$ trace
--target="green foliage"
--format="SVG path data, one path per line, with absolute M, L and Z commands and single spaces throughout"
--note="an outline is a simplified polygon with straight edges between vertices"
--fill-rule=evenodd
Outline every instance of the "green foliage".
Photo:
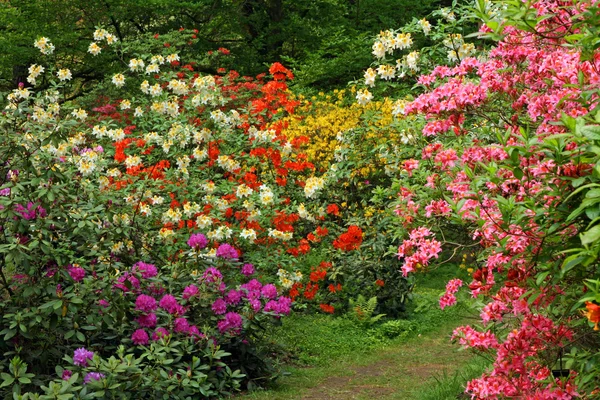
M 349 305 L 349 315 L 351 319 L 366 327 L 371 326 L 381 319 L 386 314 L 380 314 L 374 315 L 377 305 L 377 296 L 372 297 L 367 300 L 362 294 L 359 294 L 356 300 L 350 298 Z

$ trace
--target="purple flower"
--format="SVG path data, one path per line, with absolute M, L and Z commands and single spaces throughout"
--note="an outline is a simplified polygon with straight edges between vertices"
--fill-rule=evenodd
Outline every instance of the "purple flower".
M 63 370 L 62 375 L 62 380 L 64 380 L 66 381 L 70 379 L 72 375 L 72 371 L 68 370 Z
M 113 286 L 117 287 L 125 292 L 129 292 L 131 290 L 127 287 L 126 282 L 129 282 L 129 286 L 134 289 L 139 289 L 140 285 L 140 281 L 134 276 L 128 273 L 126 273 L 119 277 L 117 281 L 118 283 Z
M 108 308 L 110 305 L 108 301 L 103 299 L 102 299 L 98 301 L 98 305 L 103 308 Z
M 163 327 L 160 327 L 156 329 L 152 336 L 152 340 L 157 341 L 162 338 L 165 337 L 169 336 L 169 333 L 167 329 Z
M 28 202 L 27 208 L 20 204 L 15 205 L 15 211 L 21 215 L 23 219 L 28 220 L 32 220 L 36 218 L 36 216 L 45 217 L 47 211 L 40 206 L 36 206 L 33 202 Z
M 264 308 L 263 312 L 272 312 L 279 315 L 288 315 L 291 310 L 291 304 L 292 302 L 290 298 L 282 296 L 277 300 L 279 301 L 272 300 L 267 303 Z
M 167 294 L 160 299 L 159 305 L 162 309 L 166 310 L 169 314 L 181 313 L 182 309 L 174 296 Z
M 5 188 L 0 190 L 0 196 L 10 196 L 11 192 L 11 188 Z
M 219 298 L 213 302 L 212 307 L 213 312 L 217 315 L 221 315 L 225 313 L 227 309 L 227 305 L 225 301 L 223 299 Z
M 232 289 L 227 294 L 225 298 L 225 299 L 228 304 L 237 305 L 241 301 L 242 297 L 242 293 L 239 291 Z
M 158 272 L 156 266 L 152 264 L 147 263 L 140 261 L 135 264 L 132 268 L 133 273 L 134 272 L 140 272 L 142 276 L 142 278 L 147 279 L 157 276 Z
M 144 345 L 148 344 L 149 338 L 148 334 L 147 333 L 144 329 L 137 329 L 132 335 L 131 339 L 134 344 L 137 345 Z
M 189 327 L 188 331 L 189 335 L 195 337 L 199 339 L 201 338 L 205 338 L 206 337 L 203 333 L 199 331 L 198 327 L 194 325 L 193 325 Z
M 277 297 L 277 290 L 274 284 L 268 284 L 264 286 L 263 286 L 261 290 L 262 297 L 270 299 L 273 299 Z
M 186 287 L 183 292 L 183 299 L 187 299 L 186 300 L 196 295 L 199 291 L 198 287 L 192 284 Z
M 89 360 L 93 359 L 95 353 L 84 348 L 79 348 L 74 351 L 73 361 L 74 365 L 81 366 L 85 367 L 88 366 L 88 360 Z
M 225 315 L 225 319 L 219 321 L 217 325 L 220 332 L 223 333 L 240 333 L 243 322 L 242 316 L 234 312 L 230 312 Z
M 245 284 L 241 285 L 241 288 L 245 289 L 250 292 L 255 291 L 260 291 L 262 287 L 262 285 L 258 280 L 254 279 Z
M 145 312 L 148 313 L 156 310 L 157 308 L 157 303 L 155 299 L 151 296 L 145 295 L 146 294 L 142 294 L 137 297 L 135 304 L 137 304 L 136 305 L 135 309 L 139 311 Z
M 79 282 L 83 280 L 86 274 L 85 270 L 83 268 L 79 267 L 70 267 L 69 269 L 68 267 L 68 272 L 71 277 L 74 281 Z
M 221 272 L 217 269 L 213 267 L 208 267 L 205 271 L 203 275 L 203 280 L 207 282 L 212 283 L 222 280 L 222 276 Z
M 90 372 L 85 376 L 84 380 L 84 384 L 88 384 L 89 383 L 93 380 L 97 381 L 105 377 L 105 375 L 101 373 L 97 372 Z
M 201 249 L 205 248 L 208 244 L 208 240 L 205 235 L 204 235 L 200 233 L 195 233 L 197 234 L 192 234 L 187 242 L 188 245 L 193 248 L 198 250 Z
M 252 308 L 254 312 L 258 312 L 261 310 L 262 304 L 259 299 L 251 299 L 250 298 L 249 303 Z
M 226 243 L 220 245 L 217 249 L 216 254 L 217 257 L 221 257 L 227 259 L 235 259 L 239 257 L 238 251 L 233 247 L 230 245 Z
M 176 318 L 174 322 L 174 331 L 177 332 L 188 332 L 190 328 L 189 322 L 184 318 Z
M 135 321 L 142 327 L 148 328 L 152 328 L 156 326 L 157 322 L 157 318 L 156 314 L 152 313 L 150 313 L 150 314 L 138 316 Z
M 254 274 L 255 270 L 254 266 L 253 265 L 248 263 L 249 264 L 244 264 L 241 269 L 241 273 L 246 276 L 250 276 Z

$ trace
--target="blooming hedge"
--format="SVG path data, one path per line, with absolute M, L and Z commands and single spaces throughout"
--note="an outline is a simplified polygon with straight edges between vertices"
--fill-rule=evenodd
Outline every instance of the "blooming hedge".
M 453 259 L 457 254 L 477 253 L 476 259 L 471 261 L 472 281 L 467 284 L 458 279 L 451 280 L 439 302 L 442 308 L 455 304 L 465 290 L 481 301 L 481 324 L 456 328 L 453 337 L 461 344 L 494 360 L 489 371 L 468 383 L 466 390 L 474 399 L 518 398 L 545 399 L 595 398 L 598 393 L 598 337 L 597 333 L 599 293 L 598 271 L 597 184 L 598 97 L 599 57 L 591 38 L 597 27 L 598 3 L 540 0 L 529 2 L 476 2 L 475 11 L 441 11 L 433 14 L 434 21 L 416 20 L 403 30 L 380 33 L 372 49 L 380 66 L 365 72 L 365 86 L 373 86 L 377 82 L 415 75 L 420 92 L 409 100 L 399 99 L 394 105 L 401 114 L 414 117 L 423 129 L 415 144 L 396 154 L 403 167 L 403 178 L 398 183 L 397 215 L 402 219 L 402 241 L 397 252 L 404 276 Z M 482 22 L 478 37 L 496 41 L 491 49 L 480 48 L 474 58 L 475 43 L 468 43 L 458 32 L 475 17 Z M 442 43 L 419 51 L 409 47 L 417 36 L 425 36 Z M 357 92 L 358 102 L 368 103 L 374 97 L 366 87 Z M 397 59 L 397 49 L 408 52 L 391 65 L 389 56 Z

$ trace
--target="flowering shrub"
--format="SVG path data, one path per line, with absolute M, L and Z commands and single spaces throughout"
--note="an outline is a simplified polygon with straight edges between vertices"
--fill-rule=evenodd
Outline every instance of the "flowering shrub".
M 405 275 L 448 260 L 457 254 L 477 251 L 472 282 L 465 286 L 461 280 L 451 280 L 439 304 L 443 308 L 454 304 L 466 286 L 473 297 L 482 298 L 481 327 L 458 327 L 453 336 L 462 345 L 486 354 L 494 360 L 491 370 L 466 386 L 473 399 L 514 398 L 566 399 L 597 396 L 598 336 L 592 330 L 598 320 L 595 305 L 599 301 L 596 277 L 598 232 L 595 194 L 597 153 L 593 149 L 597 134 L 598 53 L 590 41 L 589 32 L 596 30 L 598 6 L 593 2 L 570 2 L 541 0 L 525 3 L 476 1 L 477 17 L 483 21 L 480 34 L 496 40 L 496 45 L 479 58 L 473 58 L 474 46 L 455 34 L 460 18 L 446 10 L 435 26 L 426 20 L 413 23 L 407 31 L 382 32 L 372 49 L 381 66 L 365 72 L 365 85 L 374 85 L 377 76 L 382 80 L 414 75 L 422 93 L 411 100 L 401 99 L 394 104 L 400 114 L 411 115 L 422 125 L 422 134 L 411 147 L 397 154 L 403 176 L 398 192 L 397 211 L 403 226 L 399 232 L 404 238 L 397 252 Z M 410 50 L 414 27 L 419 27 L 422 35 L 437 35 L 444 44 L 419 52 Z M 419 55 L 433 53 L 443 47 L 448 50 L 447 60 L 439 65 L 421 64 Z M 408 52 L 393 65 L 388 64 L 386 57 L 399 49 Z M 358 102 L 369 102 L 371 95 L 365 87 L 357 95 Z
M 332 296 L 343 288 L 331 274 L 341 268 L 322 258 L 357 253 L 363 239 L 359 227 L 337 227 L 339 212 L 324 207 L 324 188 L 335 177 L 315 171 L 298 138 L 287 140 L 274 120 L 295 110 L 298 103 L 290 97 L 286 83 L 294 75 L 279 63 L 272 65 L 268 76 L 242 77 L 234 71 L 201 76 L 192 64 L 181 59 L 174 46 L 166 46 L 156 55 L 136 54 L 107 31 L 98 28 L 89 49 L 93 56 L 117 46 L 120 57 L 131 57 L 121 70 L 99 86 L 97 98 L 76 103 L 63 101 L 78 83 L 67 65 L 32 65 L 28 83 L 42 86 L 40 90 L 22 85 L 10 94 L 0 123 L 7 134 L 0 150 L 2 156 L 0 198 L 2 269 L 2 326 L 0 348 L 7 361 L 0 364 L 2 390 L 24 392 L 40 386 L 43 393 L 90 393 L 92 387 L 100 398 L 108 388 L 145 397 L 163 396 L 218 395 L 268 380 L 272 373 L 260 336 L 263 330 L 289 312 L 299 289 L 307 300 L 319 301 L 319 309 L 332 314 Z M 44 37 L 35 42 L 42 54 L 51 53 L 52 41 Z M 341 251 L 331 245 L 337 238 Z M 24 378 L 20 370 L 34 376 Z

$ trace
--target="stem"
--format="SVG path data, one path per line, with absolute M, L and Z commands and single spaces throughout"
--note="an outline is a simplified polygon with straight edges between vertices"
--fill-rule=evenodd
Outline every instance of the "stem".
M 3 271 L 4 263 L 4 261 L 0 267 L 0 276 L 2 279 L 3 284 L 5 288 L 9 294 L 9 295 L 11 298 L 14 294 L 9 285 Z

